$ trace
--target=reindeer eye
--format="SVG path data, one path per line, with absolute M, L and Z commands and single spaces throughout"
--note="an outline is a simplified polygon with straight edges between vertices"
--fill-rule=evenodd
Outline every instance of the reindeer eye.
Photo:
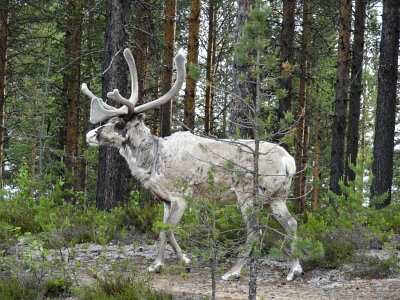
M 124 123 L 126 122 L 121 121 L 117 121 L 119 122 L 116 122 L 115 126 L 116 128 L 121 130 L 124 129 L 126 124 Z

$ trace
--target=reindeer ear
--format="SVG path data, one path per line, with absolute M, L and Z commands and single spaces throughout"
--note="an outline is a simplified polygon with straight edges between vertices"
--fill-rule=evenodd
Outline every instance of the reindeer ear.
M 111 106 L 106 104 L 103 100 L 96 97 L 92 99 L 91 103 L 90 122 L 93 124 L 95 124 L 115 116 L 119 115 L 123 115 L 128 113 L 128 108 L 125 106 L 120 107 L 122 108 L 117 109 Z

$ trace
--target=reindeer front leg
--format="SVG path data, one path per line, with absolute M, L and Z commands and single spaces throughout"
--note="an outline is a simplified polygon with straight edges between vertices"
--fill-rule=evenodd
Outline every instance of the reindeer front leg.
M 160 242 L 158 252 L 158 254 L 155 260 L 152 265 L 149 266 L 147 270 L 150 272 L 155 272 L 160 273 L 161 269 L 164 264 L 164 255 L 165 247 L 167 242 L 167 238 L 164 230 L 159 233 L 159 238 Z M 170 203 L 164 202 L 164 207 L 163 224 L 166 224 L 166 222 L 169 216 L 170 212 Z
M 164 264 L 164 253 L 166 244 L 168 239 L 178 259 L 183 261 L 188 264 L 191 260 L 184 255 L 181 249 L 176 240 L 172 230 L 167 231 L 161 231 L 159 236 L 160 240 L 160 244 L 157 257 L 153 264 L 148 268 L 148 271 L 160 272 L 162 267 Z M 170 202 L 164 202 L 164 213 L 163 224 L 169 224 L 173 226 L 177 225 L 183 214 L 187 205 L 183 199 L 179 198 Z

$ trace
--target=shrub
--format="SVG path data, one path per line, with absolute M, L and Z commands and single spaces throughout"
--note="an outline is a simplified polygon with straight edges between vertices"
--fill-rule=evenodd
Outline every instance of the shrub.
M 38 284 L 38 282 L 28 275 L 25 274 L 24 276 L 9 276 L 0 278 L 0 299 L 13 300 L 19 300 L 24 299 L 28 300 L 35 299 L 43 299 L 43 295 L 46 297 L 55 298 L 59 298 L 60 296 L 71 295 L 70 289 L 72 282 L 69 278 L 59 277 L 48 280 L 42 283 Z
M 361 278 L 374 279 L 385 278 L 389 277 L 394 274 L 392 266 L 397 264 L 397 259 L 393 259 L 393 257 L 389 259 L 382 259 L 377 256 L 369 256 L 364 254 L 362 255 L 356 256 L 353 260 L 351 264 L 351 270 L 346 272 L 346 276 L 350 279 L 358 277 Z
M 333 268 L 341 266 L 345 264 L 355 264 L 355 276 L 368 277 L 372 276 L 366 274 L 375 274 L 379 277 L 385 274 L 389 274 L 385 259 L 381 260 L 380 259 L 357 255 L 357 250 L 382 249 L 383 245 L 392 241 L 394 236 L 394 233 L 400 229 L 400 216 L 399 218 L 400 207 L 399 203 L 393 202 L 388 207 L 378 210 L 373 206 L 366 206 L 380 200 L 378 199 L 373 199 L 369 202 L 365 200 L 369 198 L 363 179 L 362 163 L 360 162 L 357 167 L 352 167 L 357 174 L 355 182 L 348 182 L 347 186 L 342 181 L 340 184 L 342 191 L 342 195 L 336 195 L 329 191 L 330 203 L 322 203 L 317 211 L 305 215 L 304 222 L 299 227 L 298 233 L 304 238 L 307 238 L 321 242 L 325 252 L 324 259 L 314 259 L 305 261 L 304 266 L 315 267 L 317 266 Z M 365 260 L 364 268 L 356 265 L 359 260 Z
M 14 300 L 29 299 L 34 299 L 38 295 L 38 291 L 36 287 L 31 285 L 26 281 L 17 279 L 16 277 L 6 277 L 4 278 L 0 278 L 0 299 Z
M 95 286 L 91 286 L 83 287 L 78 294 L 79 299 L 86 300 L 165 300 L 172 299 L 172 295 L 161 291 L 156 291 L 152 290 L 148 282 L 141 280 L 135 280 L 133 275 L 129 276 L 125 276 L 120 274 L 107 274 L 104 278 L 97 277 Z
M 44 286 L 45 296 L 49 297 L 54 298 L 58 297 L 62 295 L 70 294 L 70 288 L 72 285 L 72 281 L 70 278 L 66 277 L 56 277 L 45 282 Z
M 13 228 L 18 227 L 23 234 L 25 232 L 38 233 L 42 231 L 42 227 L 35 219 L 36 211 L 34 208 L 34 201 L 32 198 L 20 199 L 21 198 L 13 199 L 9 199 L 3 196 L 2 198 L 0 195 L 0 215 L 1 225 L 4 229 L 6 227 Z M 0 240 L 5 239 L 7 233 L 0 229 Z

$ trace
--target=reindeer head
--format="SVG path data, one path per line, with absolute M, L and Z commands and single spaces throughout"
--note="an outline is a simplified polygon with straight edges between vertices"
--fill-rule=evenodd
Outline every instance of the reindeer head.
M 127 99 L 120 95 L 118 88 L 107 94 L 107 97 L 124 105 L 118 109 L 107 104 L 101 99 L 97 97 L 90 91 L 85 83 L 81 84 L 83 93 L 92 99 L 91 103 L 90 122 L 94 124 L 110 119 L 106 124 L 88 132 L 86 139 L 91 146 L 107 145 L 108 146 L 121 147 L 127 136 L 127 131 L 131 128 L 136 128 L 143 123 L 144 116 L 143 112 L 164 104 L 171 100 L 179 91 L 185 79 L 185 59 L 183 50 L 179 51 L 175 58 L 175 63 L 177 71 L 177 78 L 171 90 L 161 97 L 148 103 L 135 107 L 138 100 L 138 80 L 136 66 L 131 52 L 127 47 L 124 51 L 124 56 L 128 64 L 131 77 L 131 97 Z

